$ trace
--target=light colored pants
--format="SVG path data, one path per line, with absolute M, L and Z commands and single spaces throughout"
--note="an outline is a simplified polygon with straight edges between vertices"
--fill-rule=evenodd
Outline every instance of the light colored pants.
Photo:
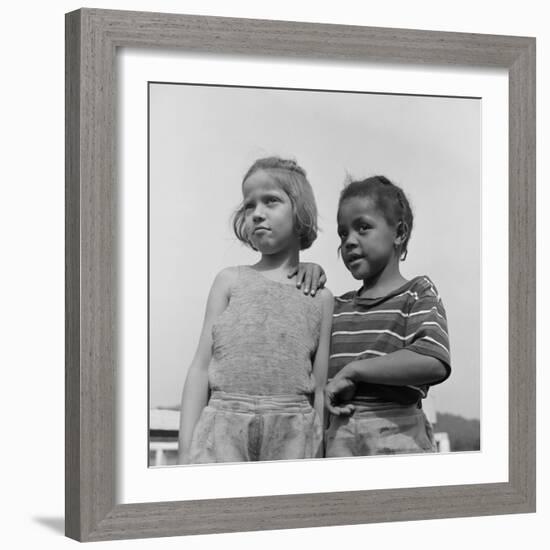
M 357 406 L 354 414 L 348 417 L 331 416 L 326 436 L 326 457 L 333 457 L 427 453 L 436 451 L 432 428 L 423 411 L 414 405 L 382 410 L 373 410 L 366 407 Z
M 294 395 L 258 396 L 234 394 L 217 391 L 212 393 L 208 404 L 203 410 L 194 431 L 186 463 L 240 462 L 311 458 L 318 456 L 322 443 L 322 429 L 319 418 L 306 396 Z

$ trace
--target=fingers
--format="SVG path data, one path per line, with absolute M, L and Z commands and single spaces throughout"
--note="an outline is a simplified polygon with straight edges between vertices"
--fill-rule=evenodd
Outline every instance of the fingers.
M 327 282 L 327 278 L 325 273 L 322 267 L 317 264 L 313 264 L 314 270 L 312 276 L 312 289 L 316 291 L 323 288 Z M 311 293 L 314 294 L 314 292 Z
M 304 265 L 305 264 L 299 264 L 295 268 L 294 267 L 290 273 L 289 271 L 288 277 L 291 278 L 295 275 L 296 277 L 296 287 L 299 288 L 302 286 L 305 273 L 306 273 L 306 269 Z
M 351 404 L 346 404 L 348 405 L 341 406 L 340 409 L 340 416 L 351 416 L 355 411 L 355 406 Z
M 296 288 L 302 288 L 304 294 L 310 294 L 314 296 L 320 288 L 323 288 L 327 279 L 323 270 L 319 265 L 305 262 L 299 264 L 288 272 L 288 278 L 296 277 Z
M 349 416 L 353 414 L 355 410 L 355 406 L 350 403 L 343 404 L 338 402 L 338 386 L 332 386 L 325 388 L 325 406 L 328 412 L 335 416 Z
M 328 399 L 325 399 L 325 407 L 327 411 L 331 414 L 336 416 L 340 416 L 341 407 L 337 405 L 332 401 Z
M 311 277 L 311 295 L 314 296 L 318 290 L 322 289 L 325 286 L 327 279 L 326 275 L 322 267 L 317 264 L 312 264 Z
M 324 391 L 324 403 L 326 410 L 330 413 L 334 415 L 339 416 L 339 412 L 340 408 L 336 405 L 335 400 L 335 395 L 327 385 Z
M 332 415 L 336 416 L 340 416 L 340 408 L 327 403 L 326 406 L 326 410 Z
M 326 407 L 328 412 L 335 416 L 351 416 L 355 411 L 355 406 L 351 404 L 341 405 L 337 405 L 327 402 Z
M 312 270 L 311 268 L 306 271 L 303 283 L 303 290 L 304 294 L 308 294 L 310 292 L 312 280 Z
M 354 396 L 355 384 L 345 379 L 339 379 L 337 376 L 329 382 L 325 388 L 324 397 L 325 406 L 328 412 L 335 416 L 351 416 L 356 410 L 355 406 L 348 401 Z
M 300 263 L 298 267 L 293 271 L 296 275 L 296 284 L 297 288 L 302 288 L 304 294 L 308 294 L 311 288 L 312 272 L 311 274 L 312 269 L 311 264 L 304 264 Z M 311 293 L 314 295 L 314 292 Z
M 311 276 L 311 295 L 314 296 L 315 294 L 321 287 L 319 280 L 320 280 L 321 269 L 318 265 L 314 264 L 312 269 Z
M 292 266 L 287 275 L 288 278 L 291 278 L 298 274 L 300 271 L 300 265 L 293 267 Z

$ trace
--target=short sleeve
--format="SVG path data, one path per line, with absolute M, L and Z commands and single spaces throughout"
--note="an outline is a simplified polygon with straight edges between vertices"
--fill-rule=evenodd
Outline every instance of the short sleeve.
M 408 314 L 407 323 L 407 342 L 406 349 L 424 355 L 430 356 L 440 360 L 446 367 L 446 376 L 442 379 L 431 384 L 432 385 L 441 383 L 449 377 L 451 371 L 450 348 L 446 314 L 445 309 L 436 288 L 428 278 L 424 278 L 420 287 L 416 293 L 416 297 Z

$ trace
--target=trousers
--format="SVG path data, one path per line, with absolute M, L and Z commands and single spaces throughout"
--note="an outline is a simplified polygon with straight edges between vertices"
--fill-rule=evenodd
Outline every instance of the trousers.
M 359 405 L 350 417 L 336 416 L 331 417 L 326 435 L 326 457 L 333 457 L 424 453 L 436 451 L 432 428 L 423 411 L 415 405 L 379 410 L 373 410 Z
M 202 412 L 193 433 L 188 455 L 188 463 L 210 463 L 285 460 L 318 457 L 322 446 L 322 427 L 319 417 L 305 395 L 279 395 L 265 396 L 232 394 L 214 390 L 207 405 Z

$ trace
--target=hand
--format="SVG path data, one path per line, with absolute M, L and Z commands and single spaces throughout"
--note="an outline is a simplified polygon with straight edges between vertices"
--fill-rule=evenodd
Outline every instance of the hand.
M 350 416 L 355 410 L 355 406 L 351 404 L 342 404 L 343 402 L 348 401 L 355 395 L 356 388 L 356 384 L 348 378 L 338 376 L 329 381 L 325 388 L 325 406 L 330 413 L 336 416 Z
M 296 286 L 303 289 L 304 294 L 310 293 L 313 297 L 319 289 L 323 288 L 327 280 L 326 274 L 321 266 L 317 264 L 304 262 L 306 263 L 300 263 L 288 274 L 288 278 L 292 278 L 296 274 Z

